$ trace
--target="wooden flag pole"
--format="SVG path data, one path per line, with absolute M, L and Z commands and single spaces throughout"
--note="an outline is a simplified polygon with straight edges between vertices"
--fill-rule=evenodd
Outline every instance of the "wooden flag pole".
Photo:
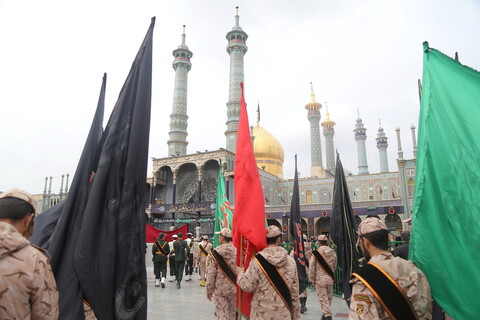
M 240 287 L 238 287 L 239 293 L 237 303 L 238 301 L 238 306 L 237 320 L 241 320 L 242 316 L 242 291 Z M 240 254 L 241 256 L 240 261 L 240 265 L 239 267 L 243 268 L 244 264 L 243 263 L 244 259 L 243 258 L 243 242 L 244 240 L 243 235 L 240 235 Z

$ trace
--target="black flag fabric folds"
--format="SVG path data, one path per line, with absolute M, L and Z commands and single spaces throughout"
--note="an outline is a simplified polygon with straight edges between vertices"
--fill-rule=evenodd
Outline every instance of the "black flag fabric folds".
M 50 240 L 52 235 L 56 228 L 59 219 L 65 206 L 65 199 L 58 203 L 54 206 L 44 211 L 39 215 L 35 217 L 35 226 L 33 235 L 28 239 L 31 243 L 37 246 L 48 250 L 50 244 Z
M 103 131 L 104 105 L 107 75 L 104 74 L 102 85 L 95 115 L 71 185 L 69 194 L 66 199 L 39 216 L 38 219 L 43 219 L 40 224 L 45 224 L 43 228 L 35 227 L 40 234 L 39 239 L 48 249 L 51 256 L 51 265 L 55 276 L 60 298 L 60 319 L 83 319 L 83 309 L 81 289 L 74 271 L 74 253 L 79 233 L 79 226 L 82 220 L 90 186 L 89 181 L 98 164 L 98 149 Z M 50 238 L 48 233 L 52 232 L 53 228 L 53 233 Z
M 303 238 L 301 220 L 300 209 L 299 188 L 297 166 L 297 155 L 295 155 L 295 171 L 294 182 L 291 205 L 290 228 L 290 232 L 293 239 L 293 243 L 294 257 L 296 264 L 298 273 L 299 283 L 299 293 L 301 293 L 307 288 L 308 284 L 308 278 L 306 268 L 308 262 L 306 259 Z
M 151 104 L 152 58 L 152 42 L 155 19 L 153 17 L 150 27 L 133 63 L 102 137 L 102 148 L 97 170 L 92 182 L 91 189 L 86 205 L 74 257 L 75 270 L 86 300 L 90 303 L 98 319 L 139 320 L 146 320 L 147 304 L 147 291 L 145 259 L 145 203 Z
M 358 259 L 363 256 L 357 249 L 356 244 L 358 237 L 357 231 L 358 227 L 355 220 L 342 164 L 339 156 L 337 152 L 337 156 L 334 185 L 334 197 L 332 215 L 329 228 L 330 232 L 330 237 L 337 248 L 338 265 L 341 271 L 341 281 L 344 298 L 349 306 L 351 291 L 351 287 L 349 281 L 353 272 L 356 272 L 359 267 Z

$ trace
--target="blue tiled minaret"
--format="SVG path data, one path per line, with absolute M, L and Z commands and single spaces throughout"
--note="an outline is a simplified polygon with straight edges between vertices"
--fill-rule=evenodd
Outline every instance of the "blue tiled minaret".
M 227 51 L 230 56 L 230 72 L 229 95 L 229 101 L 227 104 L 227 130 L 225 131 L 226 141 L 226 149 L 232 152 L 236 152 L 236 146 L 240 108 L 240 82 L 244 82 L 244 56 L 248 49 L 246 43 L 248 36 L 242 29 L 239 24 L 238 6 L 236 7 L 237 11 L 235 18 L 235 26 L 227 33 L 226 37 L 228 41 Z
M 188 134 L 187 131 L 187 122 L 188 118 L 187 113 L 187 95 L 188 73 L 191 68 L 191 64 L 190 60 L 193 54 L 185 43 L 185 25 L 183 26 L 182 43 L 172 53 L 174 57 L 174 61 L 172 65 L 175 72 L 175 79 L 172 112 L 170 116 L 170 125 L 169 140 L 167 141 L 169 149 L 169 156 L 181 156 L 186 154 L 188 143 L 186 139 Z
M 367 130 L 362 122 L 362 120 L 359 115 L 356 121 L 355 129 L 353 130 L 355 134 L 355 139 L 357 142 L 358 165 L 359 170 L 358 174 L 369 174 L 368 168 L 365 142 L 366 138 L 366 130 Z
M 380 165 L 380 173 L 389 172 L 388 163 L 387 150 L 388 144 L 387 139 L 388 141 L 388 137 L 386 137 L 384 130 L 381 126 L 381 123 L 379 123 L 379 126 L 376 140 L 377 142 L 377 147 L 379 151 Z
M 308 104 L 304 105 L 308 112 L 307 116 L 310 123 L 310 129 L 311 151 L 311 176 L 324 177 L 324 170 L 322 162 L 322 152 L 320 134 L 320 121 L 321 117 L 320 110 L 322 106 L 321 104 L 315 101 L 315 95 L 313 91 L 313 86 L 311 83 L 311 100 Z
M 329 115 L 327 103 L 325 101 L 326 113 L 326 120 L 320 124 L 323 126 L 323 133 L 325 138 L 326 158 L 326 169 L 332 173 L 336 172 L 335 171 L 335 155 L 334 140 L 333 140 L 335 132 L 334 128 L 335 122 L 331 120 Z

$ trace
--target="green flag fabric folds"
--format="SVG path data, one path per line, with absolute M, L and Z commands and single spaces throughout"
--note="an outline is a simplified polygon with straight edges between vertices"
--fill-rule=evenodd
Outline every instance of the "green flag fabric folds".
M 220 161 L 218 178 L 217 187 L 216 206 L 215 217 L 214 232 L 219 232 L 223 228 L 232 229 L 232 209 L 227 196 L 223 174 L 223 170 L 221 161 Z M 214 242 L 213 247 L 215 248 L 220 244 L 219 239 L 219 235 L 214 233 Z
M 410 250 L 410 257 L 426 275 L 429 280 L 433 298 L 455 319 L 478 319 L 480 314 L 480 303 L 478 303 L 478 288 L 480 284 L 480 254 L 479 250 L 480 234 L 480 73 L 464 65 L 431 48 L 424 42 L 424 59 L 423 82 L 419 127 L 415 200 L 412 216 L 413 220 Z

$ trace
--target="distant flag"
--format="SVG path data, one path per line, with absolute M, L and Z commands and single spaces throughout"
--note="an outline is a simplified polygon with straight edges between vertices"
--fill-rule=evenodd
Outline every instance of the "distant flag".
M 410 258 L 427 276 L 433 297 L 446 312 L 455 319 L 477 319 L 480 312 L 477 296 L 478 286 L 480 282 L 478 245 L 480 241 L 480 208 L 479 204 L 480 186 L 480 137 L 477 126 L 480 122 L 480 72 L 462 64 L 432 48 L 425 41 L 424 50 L 422 92 L 419 125 L 415 196 L 412 217 L 412 231 L 410 249 Z
M 149 29 L 134 61 L 109 120 L 102 138 L 103 142 L 99 164 L 92 184 L 81 225 L 77 226 L 80 232 L 75 252 L 74 262 L 75 270 L 86 300 L 90 303 L 97 319 L 116 319 L 145 320 L 147 316 L 147 284 L 145 260 L 145 207 L 147 195 L 146 182 L 150 124 L 152 71 L 152 41 L 155 18 L 152 19 Z
M 264 198 L 263 191 L 253 150 L 244 95 L 243 82 L 240 85 L 241 92 L 240 113 L 236 151 L 235 158 L 234 180 L 235 194 L 235 208 L 233 218 L 233 242 L 237 249 L 237 265 L 242 266 L 247 269 L 251 259 L 252 255 L 266 247 L 266 232 Z M 250 317 L 250 304 L 253 295 L 242 292 L 237 285 L 237 308 L 239 312 L 248 318 Z
M 217 186 L 216 206 L 215 217 L 215 221 L 214 232 L 217 232 L 224 228 L 232 229 L 232 209 L 226 193 L 225 184 L 223 175 L 223 171 L 222 162 L 220 161 L 218 177 Z M 219 235 L 214 233 L 214 248 L 219 245 Z
M 332 215 L 329 228 L 331 240 L 337 248 L 338 266 L 340 268 L 342 277 L 341 282 L 343 295 L 348 305 L 350 304 L 351 288 L 349 281 L 353 272 L 356 272 L 359 267 L 358 259 L 363 256 L 357 249 L 356 243 L 358 238 L 357 231 L 358 227 L 355 220 L 342 164 L 338 152 L 335 172 L 334 189 L 334 198 L 333 202 Z
M 308 284 L 308 278 L 307 274 L 306 269 L 308 262 L 305 255 L 303 236 L 302 229 L 300 209 L 299 186 L 298 180 L 297 163 L 297 155 L 295 155 L 295 170 L 294 181 L 291 205 L 290 228 L 290 232 L 293 239 L 293 243 L 294 257 L 296 264 L 298 273 L 299 285 L 299 293 L 301 293 L 307 288 Z
M 83 311 L 82 294 L 80 286 L 74 270 L 74 254 L 79 232 L 79 226 L 83 218 L 85 207 L 91 186 L 89 180 L 91 172 L 96 170 L 99 159 L 98 150 L 103 132 L 104 105 L 107 75 L 104 74 L 96 111 L 71 185 L 70 191 L 67 198 L 37 217 L 38 222 L 32 242 L 48 249 L 51 256 L 51 263 L 60 297 L 59 302 L 59 318 L 82 319 Z

